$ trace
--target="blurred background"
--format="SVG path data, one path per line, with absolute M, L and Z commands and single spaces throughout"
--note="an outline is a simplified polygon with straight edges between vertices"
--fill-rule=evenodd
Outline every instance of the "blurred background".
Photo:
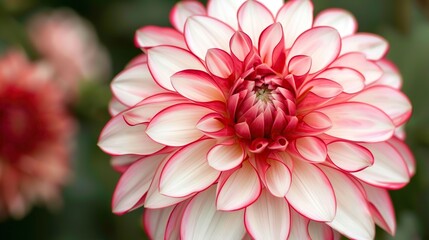
M 0 0 L 0 53 L 3 54 L 12 47 L 23 51 L 34 61 L 39 61 L 42 57 L 42 50 L 36 48 L 33 38 L 43 34 L 32 25 L 38 15 L 59 10 L 71 15 L 76 19 L 82 18 L 85 26 L 91 34 L 91 42 L 83 43 L 83 49 L 99 49 L 103 56 L 95 56 L 83 64 L 90 69 L 98 69 L 96 73 L 82 73 L 79 77 L 86 80 L 75 84 L 66 104 L 69 110 L 77 122 L 71 163 L 72 173 L 71 181 L 62 191 L 63 200 L 61 208 L 50 210 L 43 206 L 36 206 L 25 216 L 19 220 L 8 218 L 0 221 L 0 238 L 6 240 L 12 239 L 55 240 L 110 240 L 147 239 L 141 227 L 142 208 L 122 216 L 117 216 L 111 213 L 111 197 L 120 174 L 111 169 L 108 156 L 100 151 L 96 145 L 99 133 L 109 118 L 107 107 L 111 96 L 109 84 L 115 74 L 122 70 L 129 60 L 140 53 L 133 43 L 134 32 L 140 27 L 146 25 L 169 26 L 168 15 L 176 0 L 88 0 L 84 1 L 68 0 Z M 345 8 L 355 15 L 359 23 L 359 31 L 376 33 L 386 38 L 391 46 L 388 58 L 397 64 L 404 78 L 403 90 L 413 102 L 414 113 L 406 128 L 407 134 L 407 141 L 415 155 L 417 162 L 417 172 L 410 184 L 400 190 L 391 192 L 396 211 L 398 226 L 396 239 L 429 239 L 429 65 L 429 0 L 366 0 L 354 1 L 332 0 L 314 0 L 316 13 L 325 8 L 332 7 Z M 378 228 L 377 239 L 393 239 Z M 66 41 L 59 45 L 64 48 L 72 48 Z M 78 55 L 78 50 L 69 50 Z M 72 73 L 63 73 L 68 77 Z M 45 39 L 42 44 L 50 41 Z

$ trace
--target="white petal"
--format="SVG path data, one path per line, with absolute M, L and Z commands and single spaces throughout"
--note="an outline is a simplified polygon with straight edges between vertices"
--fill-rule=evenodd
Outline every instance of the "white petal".
M 205 68 L 201 61 L 193 54 L 183 49 L 175 47 L 169 46 L 158 46 L 160 47 L 155 47 L 148 50 L 148 65 L 151 73 L 155 81 L 161 86 L 169 90 L 174 91 L 174 89 L 171 83 L 170 78 L 172 75 L 180 71 L 189 69 L 205 71 Z
M 165 195 L 173 197 L 183 197 L 205 189 L 213 183 L 219 176 L 220 172 L 209 166 L 206 156 L 209 150 L 215 145 L 216 141 L 211 139 L 206 140 L 201 140 L 191 144 L 181 149 L 173 155 L 171 157 L 166 164 L 161 174 L 160 183 L 160 192 Z
M 359 171 L 367 167 L 372 165 L 374 161 L 374 158 L 371 152 L 367 149 L 359 145 L 352 142 L 342 141 L 335 141 L 330 143 L 327 147 L 328 149 L 328 153 L 329 157 L 334 164 L 341 169 L 352 172 Z
M 299 154 L 305 159 L 311 162 L 315 162 L 319 163 L 325 161 L 327 156 L 327 150 L 326 145 L 322 139 L 315 137 L 302 137 L 295 140 L 295 146 Z
M 207 5 L 208 11 L 208 15 L 224 22 L 236 30 L 238 29 L 237 14 L 239 7 L 246 1 L 244 0 L 237 0 L 233 1 L 229 0 L 210 0 Z
M 131 126 L 126 123 L 122 115 L 117 115 L 108 122 L 102 131 L 99 139 L 98 146 L 104 151 L 110 154 L 114 155 L 133 154 L 144 155 L 148 155 L 156 152 L 162 149 L 165 146 L 150 139 L 146 132 L 146 125 L 142 124 L 141 125 Z
M 312 27 L 313 21 L 313 5 L 311 1 L 305 0 L 301 0 L 297 1 L 289 1 L 280 9 L 276 18 L 277 22 L 281 23 L 283 28 L 285 39 L 285 47 L 290 48 L 298 37 L 300 35 L 304 32 Z
M 355 183 L 355 182 L 342 172 L 326 167 L 322 168 L 331 183 L 336 195 L 337 203 L 337 211 L 335 217 L 332 222 L 327 222 L 328 225 L 349 238 L 358 239 L 373 239 L 375 234 L 375 225 L 374 223 L 364 195 L 359 187 Z
M 290 169 L 282 162 L 271 159 L 268 159 L 267 162 L 270 166 L 265 173 L 265 180 L 266 186 L 270 193 L 277 197 L 284 197 L 289 189 L 291 182 L 292 175 Z
M 261 190 L 261 185 L 260 180 L 255 170 L 248 161 L 243 162 L 242 168 L 236 169 L 229 177 L 228 175 L 226 180 L 220 179 L 218 186 L 218 191 L 216 204 L 218 210 L 231 211 L 239 209 L 246 207 L 252 203 L 257 199 L 260 194 Z
M 319 240 L 334 239 L 334 233 L 331 227 L 322 222 L 320 222 L 310 221 L 309 225 L 308 226 L 308 232 L 311 238 L 311 240 Z
M 316 18 L 313 26 L 329 26 L 334 28 L 340 33 L 341 37 L 349 36 L 355 33 L 357 29 L 357 22 L 353 15 L 349 12 L 345 10 L 341 9 L 328 9 L 319 13 Z
M 308 240 L 311 239 L 309 235 L 308 229 L 309 219 L 301 215 L 295 211 L 296 210 L 291 209 L 291 222 L 290 233 L 288 239 L 291 240 L 295 240 L 304 239 Z
M 299 161 L 295 161 L 292 173 L 292 182 L 289 190 L 286 196 L 286 198 L 292 207 L 301 214 L 310 219 L 318 221 L 330 221 L 335 218 L 336 202 L 334 192 L 328 179 L 322 171 L 312 164 Z
M 184 30 L 185 23 L 188 18 L 194 15 L 206 15 L 206 10 L 203 4 L 197 1 L 183 1 L 176 3 L 176 4 L 172 10 L 170 16 L 170 21 L 172 24 L 178 31 L 183 32 Z
M 157 142 L 170 146 L 183 146 L 192 142 L 202 137 L 203 133 L 196 127 L 201 118 L 213 111 L 207 108 L 192 104 L 177 104 L 162 111 L 155 116 L 149 124 L 147 131 L 148 135 Z
M 328 135 L 339 138 L 354 141 L 376 142 L 388 140 L 393 135 L 395 127 L 390 118 L 382 111 L 370 105 L 362 103 L 348 102 L 350 103 L 344 103 L 336 104 L 316 110 L 328 116 L 332 123 L 332 127 L 326 131 Z
M 170 215 L 174 208 L 174 206 L 164 208 L 160 209 L 152 209 L 146 208 L 144 211 L 143 217 L 144 221 L 144 227 L 150 239 L 164 239 L 164 235 L 166 226 L 169 219 Z
M 241 210 L 230 212 L 225 212 L 216 210 L 215 203 L 215 188 L 214 186 L 200 193 L 193 198 L 186 209 L 182 219 L 181 232 L 182 238 L 192 240 L 208 239 L 207 240 L 213 239 L 233 240 L 240 239 L 245 235 L 246 231 L 243 222 L 243 210 Z
M 355 93 L 361 91 L 365 86 L 364 81 L 365 83 L 365 79 L 363 75 L 357 71 L 353 69 L 349 68 L 330 68 L 318 75 L 317 78 L 325 78 L 336 82 L 340 84 L 342 87 L 345 93 Z
M 148 48 L 163 45 L 167 45 L 174 46 L 182 48 L 186 48 L 186 43 L 185 43 L 183 35 L 179 32 L 171 28 L 152 26 L 146 26 L 136 31 L 135 38 L 136 45 L 141 48 Z
M 193 16 L 188 19 L 185 25 L 185 29 L 184 33 L 186 42 L 190 50 L 197 56 L 204 60 L 208 50 L 212 48 L 216 48 L 221 49 L 225 51 L 229 51 L 229 42 L 231 38 L 235 31 L 227 25 L 220 21 L 216 19 L 210 17 L 202 16 Z
M 113 195 L 112 204 L 113 212 L 119 214 L 127 212 L 135 207 L 135 206 L 147 191 L 149 187 L 156 170 L 165 157 L 164 153 L 160 155 L 155 155 L 144 158 L 136 162 L 128 168 L 126 172 L 123 174 L 119 180 Z
M 244 160 L 245 154 L 243 147 L 238 142 L 233 144 L 221 144 L 217 145 L 210 150 L 207 156 L 207 159 L 210 166 L 220 171 L 224 171 L 229 170 L 238 166 Z
M 386 55 L 389 46 L 386 40 L 377 35 L 365 33 L 358 33 L 347 37 L 343 39 L 342 44 L 341 51 L 341 55 L 352 52 L 360 52 L 364 54 L 368 59 L 373 60 L 378 60 L 382 58 Z
M 290 221 L 290 215 L 289 206 L 286 200 L 282 198 L 275 197 L 265 190 L 263 190 L 257 201 L 245 209 L 245 224 L 248 231 L 254 239 L 286 239 L 289 234 L 291 222 Z

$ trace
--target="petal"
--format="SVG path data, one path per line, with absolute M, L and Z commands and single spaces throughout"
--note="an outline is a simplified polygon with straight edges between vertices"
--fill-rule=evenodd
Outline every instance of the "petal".
M 258 0 L 258 2 L 262 3 L 265 7 L 269 9 L 273 15 L 274 16 L 278 13 L 279 9 L 283 6 L 284 2 L 283 0 Z
M 252 51 L 253 47 L 252 42 L 250 38 L 246 33 L 239 31 L 233 35 L 233 36 L 230 41 L 230 48 L 231 52 L 238 60 L 243 61 L 244 61 L 248 54 Z
M 171 82 L 175 90 L 183 96 L 193 101 L 200 102 L 208 102 L 217 101 L 226 102 L 225 98 L 221 90 L 214 80 L 210 75 L 205 72 L 196 70 L 186 70 L 174 74 L 171 78 Z
M 348 101 L 353 101 L 365 103 L 376 107 L 380 109 L 390 117 L 395 125 L 399 126 L 406 122 L 409 118 L 411 116 L 412 108 L 411 104 L 408 98 L 400 91 L 390 87 L 378 86 L 374 86 L 363 91 L 355 96 Z
M 150 239 L 164 239 L 165 229 L 166 226 L 172 211 L 173 211 L 174 207 L 174 206 L 164 208 L 160 209 L 152 209 L 146 208 L 143 215 L 144 227 L 147 234 Z
M 383 75 L 383 71 L 378 65 L 371 61 L 366 59 L 365 55 L 361 53 L 357 52 L 352 52 L 354 53 L 349 53 L 342 56 L 338 58 L 335 62 L 331 64 L 331 67 L 342 67 L 354 69 L 361 73 L 364 76 L 366 85 L 370 84 L 379 79 Z
M 357 172 L 351 174 L 363 181 L 372 185 L 392 189 L 397 189 L 402 187 L 408 183 L 410 178 L 407 167 L 402 157 L 399 153 L 393 146 L 388 143 L 384 142 L 378 143 L 361 143 L 361 145 L 365 147 L 373 153 L 374 159 L 374 164 L 371 166 L 361 171 Z
M 343 92 L 343 87 L 339 84 L 336 82 L 327 79 L 323 79 L 319 78 L 318 79 L 314 79 L 308 82 L 304 85 L 304 89 L 311 88 L 310 91 L 320 97 L 325 98 L 332 98 L 337 96 Z
M 123 174 L 119 180 L 113 195 L 112 204 L 112 208 L 114 213 L 118 214 L 122 214 L 131 210 L 135 208 L 135 206 L 147 191 L 153 178 L 156 171 L 161 162 L 165 158 L 165 154 L 155 155 L 144 158 L 136 162 L 128 168 L 126 172 Z
M 156 152 L 162 149 L 165 146 L 150 139 L 146 132 L 146 125 L 141 125 L 131 126 L 126 123 L 122 115 L 117 115 L 108 122 L 102 131 L 99 139 L 98 146 L 104 151 L 112 155 L 134 154 L 141 155 L 148 155 Z
M 286 196 L 286 198 L 291 206 L 299 213 L 308 218 L 317 221 L 330 221 L 335 218 L 336 202 L 334 192 L 328 179 L 322 171 L 312 164 L 299 161 L 295 161 L 292 173 L 292 182 L 289 190 Z
M 271 194 L 277 197 L 284 197 L 289 189 L 290 187 L 292 175 L 290 170 L 285 163 L 275 160 L 271 159 L 267 159 L 267 163 L 271 166 L 266 170 L 265 175 L 265 183 L 267 188 Z
M 223 182 L 223 179 L 218 182 L 223 183 L 218 185 L 218 191 L 217 195 L 216 204 L 218 210 L 227 211 L 234 211 L 248 206 L 256 200 L 260 194 L 262 187 L 258 175 L 255 170 L 248 161 L 245 161 L 241 167 L 241 168 L 234 170 L 232 174 Z
M 416 168 L 416 162 L 414 158 L 413 154 L 407 145 L 401 140 L 395 137 L 392 138 L 388 140 L 389 145 L 390 144 L 400 153 L 408 168 L 409 175 L 412 176 L 415 174 Z
M 181 96 L 177 94 L 169 93 L 160 93 L 162 94 L 157 94 L 147 98 L 133 107 L 123 113 L 124 118 L 129 125 L 135 125 L 143 123 L 147 123 L 158 113 L 164 109 L 171 106 L 181 103 L 185 103 L 187 100 Z
M 339 138 L 354 141 L 358 141 L 375 142 L 384 141 L 390 138 L 393 134 L 395 126 L 387 115 L 380 110 L 367 104 L 350 102 L 351 103 L 342 103 L 333 105 L 316 110 L 323 113 L 329 117 L 332 123 L 332 128 L 326 131 L 328 135 Z
M 262 4 L 256 1 L 246 1 L 240 8 L 237 15 L 240 29 L 248 35 L 251 39 L 254 45 L 258 46 L 259 39 L 260 35 L 264 29 L 274 22 L 273 16 L 269 10 Z
M 288 50 L 294 43 L 297 38 L 304 32 L 312 27 L 313 19 L 313 5 L 311 1 L 305 0 L 301 0 L 299 1 L 290 1 L 285 4 L 279 11 L 276 18 L 276 21 L 281 23 L 283 28 L 284 34 L 285 46 Z
M 325 142 L 319 138 L 315 137 L 302 137 L 297 139 L 296 138 L 295 145 L 296 149 L 300 156 L 307 160 L 311 162 L 318 163 L 324 162 L 326 160 L 327 154 L 327 150 Z
M 306 74 L 310 71 L 311 67 L 312 61 L 311 57 L 302 55 L 299 55 L 292 58 L 291 59 L 288 66 L 288 71 L 292 74 L 296 76 L 302 76 Z
M 218 49 L 209 49 L 207 53 L 205 61 L 208 69 L 212 74 L 218 77 L 223 78 L 227 78 L 232 74 L 234 70 L 234 66 L 233 61 L 228 53 L 222 50 Z
M 183 35 L 179 32 L 171 28 L 152 26 L 146 26 L 136 31 L 135 38 L 135 42 L 137 47 L 146 49 L 157 46 L 164 45 L 174 46 L 182 48 L 186 48 L 186 43 L 185 43 Z
M 175 206 L 168 220 L 167 225 L 165 231 L 165 240 L 173 240 L 180 239 L 181 224 L 183 215 L 190 201 L 191 200 L 187 200 L 185 201 L 180 203 Z
M 398 69 L 397 68 L 393 63 L 386 59 L 381 59 L 383 60 L 377 61 L 377 64 L 382 70 L 384 72 L 380 79 L 374 84 L 376 85 L 380 85 L 389 86 L 396 89 L 400 89 L 402 85 L 402 81 L 403 81 Z
M 382 228 L 386 231 L 390 233 L 392 236 L 395 235 L 396 225 L 395 214 L 393 206 L 391 199 L 387 190 L 380 188 L 375 187 L 364 183 L 362 183 L 365 190 L 367 197 L 368 202 L 369 201 L 370 205 L 370 209 L 375 222 Z
M 288 202 L 283 198 L 279 198 L 272 195 L 267 191 L 263 190 L 257 201 L 245 209 L 245 223 L 247 231 L 249 232 L 254 239 L 287 239 L 290 229 L 291 222 L 290 221 L 290 214 Z
M 201 106 L 191 104 L 178 104 L 165 109 L 156 115 L 150 122 L 146 131 L 149 136 L 157 142 L 170 146 L 184 146 L 202 137 L 203 133 L 196 127 L 200 119 L 213 111 L 209 109 Z
M 360 52 L 364 54 L 368 59 L 373 60 L 378 60 L 384 57 L 388 50 L 389 46 L 387 41 L 378 35 L 366 33 L 358 33 L 351 36 L 344 38 L 342 42 L 341 55 L 352 52 Z
M 308 232 L 311 239 L 312 240 L 319 240 L 334 239 L 334 233 L 331 227 L 322 222 L 320 222 L 310 221 L 308 227 Z
M 274 67 L 279 66 L 279 70 L 282 71 L 284 66 L 284 59 L 285 57 L 283 41 L 283 33 L 282 28 L 280 23 L 274 23 L 265 29 L 260 36 L 259 47 L 258 47 L 262 61 L 268 65 Z M 282 62 L 281 64 L 278 62 Z
M 212 48 L 216 48 L 227 51 L 229 50 L 229 42 L 231 38 L 234 33 L 233 29 L 224 23 L 216 19 L 210 17 L 202 16 L 194 16 L 187 19 L 184 32 L 186 42 L 190 50 L 197 56 L 204 60 L 208 50 Z
M 160 193 L 159 188 L 160 177 L 163 170 L 165 166 L 168 161 L 169 157 L 166 157 L 161 163 L 159 167 L 157 169 L 153 178 L 153 180 L 148 190 L 144 204 L 145 208 L 163 208 L 177 204 L 184 201 L 189 198 L 193 196 L 194 195 L 190 195 L 185 197 L 180 198 L 176 197 L 170 197 Z
M 328 9 L 319 13 L 316 17 L 314 23 L 313 27 L 320 26 L 329 26 L 335 28 L 339 33 L 341 37 L 345 37 L 353 34 L 356 32 L 358 25 L 356 20 L 354 16 L 349 12 L 345 10 L 341 9 Z
M 129 107 L 125 105 L 119 101 L 118 101 L 116 97 L 114 97 L 110 100 L 109 104 L 108 109 L 111 116 L 113 117 L 117 115 L 128 108 Z
M 355 93 L 361 91 L 365 86 L 364 81 L 365 83 L 365 79 L 363 75 L 357 71 L 353 69 L 347 68 L 331 68 L 324 71 L 316 77 L 319 78 L 325 78 L 334 81 L 338 83 L 342 86 L 344 92 L 347 93 Z
M 183 32 L 184 30 L 185 23 L 188 18 L 194 15 L 206 15 L 206 10 L 203 4 L 197 1 L 183 1 L 176 3 L 176 4 L 173 8 L 170 14 L 170 21 L 172 24 L 178 31 Z
M 191 53 L 183 49 L 175 47 L 169 46 L 158 46 L 160 47 L 155 47 L 148 50 L 148 65 L 151 73 L 156 82 L 161 86 L 169 90 L 174 91 L 174 89 L 171 83 L 170 78 L 172 75 L 180 71 L 189 69 L 205 71 L 205 68 L 201 61 Z
M 219 176 L 220 172 L 212 168 L 207 162 L 206 156 L 208 152 L 214 145 L 217 142 L 211 138 L 206 140 L 201 140 L 184 147 L 174 154 L 167 162 L 161 174 L 159 187 L 162 194 L 173 197 L 183 197 L 203 190 L 210 186 Z
M 245 157 L 245 152 L 241 144 L 237 143 L 231 144 L 219 144 L 213 147 L 208 153 L 207 158 L 209 165 L 215 169 L 220 171 L 224 171 L 232 169 L 236 167 L 241 164 Z
M 291 209 L 291 224 L 289 238 L 287 238 L 291 240 L 306 239 L 308 240 L 312 238 L 310 238 L 308 230 L 309 219 L 301 215 L 295 211 L 296 210 Z
M 308 56 L 312 58 L 312 65 L 309 73 L 314 73 L 320 71 L 331 63 L 337 58 L 341 48 L 341 39 L 338 33 L 335 29 L 328 27 L 317 27 L 309 30 L 301 34 L 297 39 L 291 48 L 287 58 L 288 64 L 292 58 L 296 56 L 303 55 Z M 289 33 L 285 32 L 285 37 Z
M 112 156 L 110 163 L 114 169 L 120 172 L 125 172 L 133 163 L 142 158 L 142 156 L 138 155 L 120 155 L 116 156 Z
M 208 11 L 208 15 L 212 17 L 220 20 L 232 27 L 234 29 L 238 29 L 237 14 L 238 10 L 240 7 L 245 1 L 246 0 L 237 0 L 233 1 L 227 0 L 209 0 L 207 5 Z
M 328 151 L 328 155 L 332 162 L 338 167 L 346 171 L 353 172 L 359 171 L 367 167 L 372 165 L 374 162 L 374 158 L 371 152 L 367 149 L 359 145 L 352 142 L 342 141 L 335 141 L 330 143 L 327 147 Z
M 128 68 L 124 70 L 116 76 L 113 80 L 111 85 L 112 91 L 114 95 L 118 100 L 126 105 L 130 106 L 134 105 L 139 102 L 145 98 L 158 93 L 164 92 L 165 90 L 158 86 L 152 77 L 146 64 L 142 64 L 132 67 Z
M 241 239 L 246 233 L 243 222 L 243 211 L 241 210 L 231 212 L 217 211 L 215 204 L 215 196 L 216 190 L 214 186 L 200 193 L 193 198 L 186 209 L 182 219 L 181 230 L 181 238 L 186 239 L 194 240 L 201 239 L 219 239 L 230 240 Z
M 337 205 L 337 211 L 334 220 L 325 224 L 327 224 L 336 230 L 349 238 L 358 239 L 373 239 L 375 234 L 375 226 L 369 209 L 365 197 L 360 188 L 356 185 L 354 181 L 345 174 L 339 171 L 326 167 L 322 167 L 322 168 L 331 183 L 336 195 Z

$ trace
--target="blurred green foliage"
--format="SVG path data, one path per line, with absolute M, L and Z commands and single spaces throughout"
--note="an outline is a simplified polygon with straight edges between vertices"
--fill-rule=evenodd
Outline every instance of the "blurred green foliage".
M 111 169 L 108 156 L 100 151 L 96 145 L 98 136 L 103 126 L 108 120 L 107 105 L 110 98 L 109 83 L 111 79 L 106 79 L 100 83 L 88 83 L 82 86 L 79 101 L 70 108 L 79 121 L 79 128 L 73 160 L 74 180 L 64 191 L 64 201 L 62 210 L 53 213 L 41 207 L 34 208 L 30 214 L 21 221 L 11 220 L 0 223 L 0 239 L 67 240 L 109 240 L 146 239 L 140 223 L 142 208 L 123 216 L 116 216 L 111 213 L 110 204 L 112 194 L 119 175 Z M 429 239 L 429 142 L 429 0 L 366 0 L 354 1 L 332 0 L 314 0 L 316 13 L 329 7 L 345 8 L 355 15 L 359 23 L 359 32 L 375 32 L 385 37 L 391 45 L 389 56 L 398 66 L 404 78 L 403 90 L 410 98 L 414 107 L 414 113 L 407 127 L 407 140 L 417 159 L 417 174 L 405 188 L 391 193 L 396 210 L 398 226 L 396 239 Z M 0 52 L 11 46 L 19 46 L 27 50 L 29 56 L 36 57 L 27 40 L 23 26 L 28 17 L 40 10 L 65 7 L 73 9 L 93 24 L 101 41 L 109 50 L 113 65 L 113 72 L 118 73 L 130 59 L 141 52 L 133 44 L 134 31 L 147 24 L 169 26 L 168 17 L 169 11 L 176 1 L 172 0 L 89 0 L 85 1 L 67 0 L 0 0 Z M 380 229 L 376 239 L 393 239 Z

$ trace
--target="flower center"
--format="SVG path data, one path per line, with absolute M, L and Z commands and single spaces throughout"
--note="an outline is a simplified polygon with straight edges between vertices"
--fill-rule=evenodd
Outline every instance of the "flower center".
M 228 104 L 230 113 L 236 134 L 241 141 L 245 142 L 250 151 L 261 152 L 268 148 L 285 149 L 288 143 L 287 139 L 289 134 L 297 126 L 296 109 L 296 96 L 293 83 L 293 77 L 289 76 L 286 77 L 280 76 L 270 69 L 264 66 L 248 71 L 239 78 L 232 89 L 232 93 Z

